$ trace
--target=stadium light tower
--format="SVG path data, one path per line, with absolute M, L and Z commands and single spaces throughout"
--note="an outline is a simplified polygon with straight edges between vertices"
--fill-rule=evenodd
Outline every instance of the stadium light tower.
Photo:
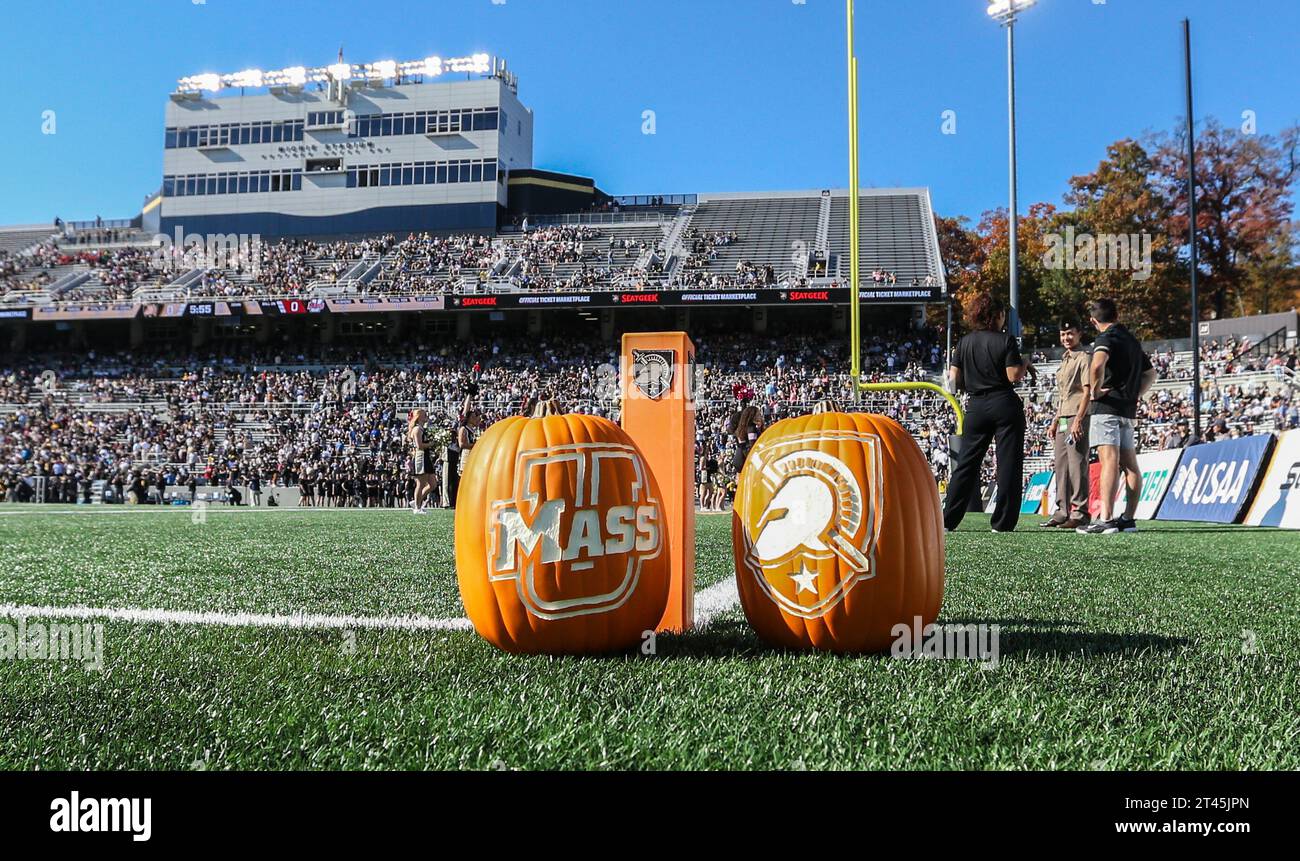
M 1019 309 L 1018 260 L 1017 174 L 1015 97 L 1014 26 L 1019 14 L 1036 4 L 1037 0 L 988 0 L 987 14 L 1006 28 L 1007 38 L 1009 137 L 1009 266 L 1010 312 L 1008 316 L 1008 327 L 1012 335 L 1018 339 L 1022 336 Z

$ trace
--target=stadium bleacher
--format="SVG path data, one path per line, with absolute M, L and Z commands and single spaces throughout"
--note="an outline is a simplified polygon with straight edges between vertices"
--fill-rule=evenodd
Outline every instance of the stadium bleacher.
M 859 213 L 860 231 L 860 269 L 865 280 L 873 270 L 892 272 L 900 283 L 924 282 L 940 276 L 942 269 L 928 193 L 925 189 L 911 190 L 868 190 L 860 195 Z M 847 196 L 837 196 L 830 199 L 830 255 L 840 264 L 838 271 L 843 276 L 848 275 L 849 243 L 849 200 Z
M 258 473 L 268 482 L 296 481 L 303 474 L 345 484 L 373 472 L 380 483 L 405 481 L 402 421 L 409 408 L 423 406 L 445 423 L 455 419 L 464 385 L 483 385 L 477 404 L 491 420 L 515 412 L 543 391 L 562 392 L 573 410 L 615 414 L 612 386 L 597 386 L 598 370 L 614 361 L 609 344 L 580 339 L 563 347 L 496 342 L 487 348 L 462 334 L 438 348 L 370 344 L 364 357 L 343 345 L 327 348 L 285 343 L 296 359 L 266 352 L 239 356 L 215 344 L 206 359 L 175 350 L 165 362 L 120 356 L 68 362 L 31 356 L 11 367 L 0 385 L 0 450 L 7 493 L 34 476 L 56 497 L 81 478 L 180 481 L 197 472 L 210 484 Z M 492 233 L 384 234 L 346 239 L 284 240 L 257 245 L 251 258 L 212 260 L 203 252 L 160 254 L 155 239 L 127 226 L 85 230 L 73 242 L 46 229 L 8 231 L 12 251 L 0 251 L 1 299 L 8 308 L 114 300 L 137 304 L 210 298 L 300 298 L 662 288 L 724 289 L 738 285 L 840 283 L 847 277 L 849 200 L 842 190 L 697 195 L 669 205 L 536 218 Z M 846 349 L 796 336 L 755 334 L 701 339 L 700 465 L 727 463 L 730 443 L 718 429 L 743 397 L 761 405 L 764 423 L 806 410 L 821 397 L 852 401 Z M 1295 350 L 1267 353 L 1254 343 L 1206 346 L 1206 421 L 1209 437 L 1249 434 L 1295 426 Z M 860 195 L 863 290 L 899 285 L 946 287 L 926 189 L 872 189 Z M 940 381 L 943 363 L 935 332 L 902 327 L 872 336 L 863 367 L 871 379 Z M 1188 417 L 1189 353 L 1166 350 L 1153 356 L 1162 377 L 1143 409 L 1142 446 L 1149 449 L 1187 443 L 1178 423 Z M 863 407 L 897 417 L 919 440 L 940 482 L 946 475 L 953 415 L 937 396 L 896 393 L 873 396 Z M 1024 388 L 1027 419 L 1026 469 L 1032 472 L 1050 463 L 1051 364 L 1044 361 L 1038 383 Z M 337 380 L 346 367 L 361 371 L 366 386 L 350 399 L 339 396 Z M 52 370 L 60 384 L 49 390 L 36 381 L 42 370 Z
M 697 202 L 638 213 L 638 219 L 616 220 L 601 212 L 571 214 L 562 220 L 537 218 L 527 231 L 507 228 L 494 237 L 478 234 L 418 234 L 320 242 L 289 240 L 261 243 L 259 265 L 213 265 L 200 256 L 155 254 L 160 239 L 128 226 L 50 237 L 50 230 L 12 230 L 12 244 L 43 248 L 39 257 L 1 253 L 4 300 L 11 305 L 114 300 L 143 303 L 182 298 L 225 297 L 263 298 L 345 296 L 351 294 L 583 289 L 590 290 L 686 284 L 702 289 L 760 282 L 791 284 L 821 278 L 843 282 L 847 275 L 848 199 L 843 191 L 818 191 L 698 195 Z M 927 190 L 921 188 L 863 191 L 861 205 L 864 286 L 870 287 L 872 270 L 890 274 L 891 282 L 941 287 L 943 276 Z M 713 246 L 710 255 L 692 257 L 690 247 L 694 237 L 734 234 L 734 241 Z M 567 250 L 565 235 L 583 235 Z
M 720 195 L 702 196 L 690 222 L 690 228 L 707 233 L 735 232 L 741 238 L 736 244 L 718 247 L 716 258 L 703 267 L 706 272 L 726 277 L 735 275 L 742 261 L 758 267 L 771 266 L 778 278 L 787 277 L 796 269 L 795 258 L 800 247 L 806 259 L 815 244 L 821 195 L 792 193 L 787 195 L 765 197 Z
M 49 225 L 35 225 L 21 226 L 0 227 L 0 255 L 17 255 L 51 237 L 55 232 L 54 228 Z

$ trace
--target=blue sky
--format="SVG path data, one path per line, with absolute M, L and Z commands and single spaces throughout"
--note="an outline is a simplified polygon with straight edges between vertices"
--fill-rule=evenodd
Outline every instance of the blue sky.
M 488 53 L 504 57 L 520 78 L 520 97 L 536 112 L 536 166 L 591 176 L 609 193 L 667 193 L 843 187 L 847 183 L 843 1 L 827 0 L 443 0 L 422 3 L 258 2 L 250 0 L 6 1 L 5 62 L 10 74 L 1 151 L 0 224 L 134 215 L 145 195 L 160 184 L 164 104 L 178 77 L 197 72 L 328 64 L 341 44 L 353 62 Z M 1017 25 L 1021 209 L 1040 199 L 1058 203 L 1069 176 L 1093 170 L 1111 140 L 1173 126 L 1182 112 L 1181 18 L 1192 18 L 1198 114 L 1240 125 L 1242 111 L 1254 110 L 1262 134 L 1300 122 L 1300 2 L 1285 0 L 1042 0 Z M 930 186 L 938 213 L 977 216 L 1006 201 L 1005 37 L 984 13 L 985 0 L 857 0 L 862 184 Z M 942 135 L 943 111 L 956 111 L 957 134 Z M 655 111 L 656 134 L 642 135 L 642 112 Z M 42 134 L 42 115 L 54 110 L 56 134 Z

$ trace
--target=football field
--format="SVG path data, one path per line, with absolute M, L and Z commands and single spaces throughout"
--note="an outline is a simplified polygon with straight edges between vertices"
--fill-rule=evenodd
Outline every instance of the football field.
M 653 651 L 597 657 L 517 657 L 498 652 L 465 626 L 455 581 L 451 514 L 379 510 L 209 510 L 197 524 L 189 511 L 0 506 L 0 632 L 23 624 L 103 622 L 102 670 L 63 660 L 0 659 L 0 769 L 327 769 L 350 768 L 519 769 L 612 768 L 865 769 L 1294 769 L 1300 766 L 1300 636 L 1300 537 L 1295 532 L 1179 523 L 1143 524 L 1139 535 L 1086 536 L 1035 529 L 1030 517 L 1013 536 L 989 534 L 986 516 L 972 515 L 948 541 L 947 588 L 940 623 L 1000 625 L 998 662 L 784 653 L 767 648 L 749 629 L 733 596 L 729 516 L 700 515 L 696 574 L 705 624 L 689 635 L 657 637 Z

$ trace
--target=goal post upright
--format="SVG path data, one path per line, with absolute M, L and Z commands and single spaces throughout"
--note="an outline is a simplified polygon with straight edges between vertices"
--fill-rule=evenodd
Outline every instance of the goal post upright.
M 963 433 L 964 413 L 958 399 L 943 387 L 932 382 L 863 383 L 861 379 L 860 260 L 858 98 L 858 70 L 854 44 L 854 0 L 846 0 L 846 31 L 847 51 L 849 210 L 851 376 L 853 402 L 858 404 L 862 391 L 933 391 L 943 396 L 955 412 L 957 435 Z
M 849 167 L 850 320 L 852 397 L 854 402 L 858 402 L 861 373 L 860 338 L 859 270 L 860 262 L 859 232 L 858 122 L 857 63 L 854 47 L 854 0 L 846 0 L 847 8 L 848 135 Z

